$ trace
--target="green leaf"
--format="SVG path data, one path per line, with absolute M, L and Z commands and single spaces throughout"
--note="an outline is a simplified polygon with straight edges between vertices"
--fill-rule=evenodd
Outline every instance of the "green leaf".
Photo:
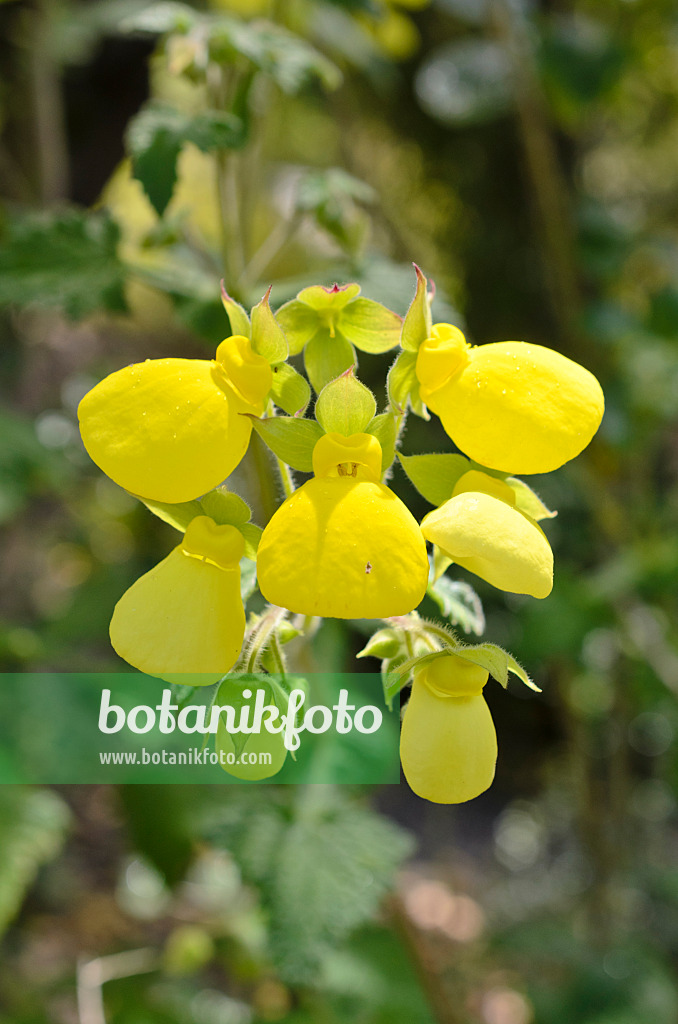
M 420 398 L 419 391 L 419 383 L 416 373 L 416 354 L 408 351 L 403 351 L 396 359 L 388 374 L 387 381 L 387 389 L 390 403 L 398 413 L 404 412 L 409 402 L 413 412 L 421 418 L 429 420 L 430 416 Z
M 234 815 L 216 842 L 225 843 L 237 862 L 246 882 L 259 888 L 270 925 L 270 946 L 273 960 L 283 980 L 293 984 L 306 983 L 318 977 L 319 964 L 352 930 L 372 917 L 394 879 L 396 869 L 412 849 L 412 841 L 399 827 L 336 790 L 308 786 L 291 807 L 257 796 L 255 789 L 248 790 L 248 799 L 238 817 Z
M 362 432 L 373 419 L 376 411 L 376 402 L 370 390 L 358 380 L 351 369 L 326 385 L 318 397 L 315 408 L 315 417 L 325 432 L 334 432 L 347 436 Z
M 276 405 L 289 415 L 293 415 L 297 413 L 303 413 L 309 404 L 311 396 L 311 388 L 306 379 L 287 363 L 282 362 L 272 366 L 273 378 L 271 392 L 272 398 Z
M 0 874 L 0 934 L 4 931 L 19 909 L 26 893 L 33 882 L 40 866 L 54 858 L 62 847 L 69 819 L 68 808 L 57 795 L 49 791 L 7 786 L 0 788 L 0 833 L 2 837 L 2 870 Z
M 188 114 L 162 104 L 149 103 L 129 123 L 126 138 L 134 175 L 141 183 L 151 203 L 160 217 L 171 200 L 177 177 L 177 160 L 184 143 L 191 142 L 204 152 L 239 147 L 245 143 L 245 127 L 240 119 L 221 111 L 209 110 L 196 114 Z
M 431 310 L 432 295 L 428 290 L 427 279 L 415 263 L 415 269 L 417 281 L 415 296 L 408 310 L 402 325 L 401 345 L 403 349 L 416 353 L 423 342 L 431 336 L 432 325 Z
M 371 353 L 381 353 L 393 348 L 399 343 L 403 322 L 399 316 L 379 303 L 369 299 L 360 297 L 349 303 L 340 314 L 337 324 L 343 335 L 360 350 Z
M 408 478 L 423 497 L 437 508 L 450 498 L 457 482 L 470 468 L 470 463 L 464 456 L 450 453 L 441 453 L 405 456 L 398 452 L 399 460 Z
M 267 359 L 271 363 L 278 363 L 284 361 L 288 355 L 288 345 L 282 329 L 276 320 L 270 308 L 269 299 L 271 288 L 269 288 L 266 294 L 258 304 L 252 308 L 252 346 L 255 352 Z
M 256 561 L 246 555 L 240 560 L 241 580 L 240 589 L 244 605 L 256 589 L 257 584 L 256 579 Z
M 391 412 L 385 412 L 374 417 L 364 430 L 376 437 L 382 447 L 382 475 L 390 468 L 395 457 L 395 450 L 397 435 L 396 416 Z
M 521 511 L 527 514 L 536 521 L 554 518 L 558 513 L 554 511 L 550 511 L 533 490 L 523 481 L 514 477 L 508 477 L 505 482 L 510 486 L 514 493 L 516 498 L 516 507 Z
M 342 335 L 337 332 L 332 338 L 328 328 L 320 329 L 306 346 L 304 354 L 304 361 L 307 374 L 315 391 L 318 395 L 326 385 L 350 368 L 356 366 L 356 358 L 354 349 Z
M 276 319 L 283 330 L 287 339 L 290 355 L 297 355 L 315 335 L 321 325 L 321 321 L 317 311 L 301 301 L 294 299 L 280 307 L 276 314 Z
M 460 645 L 453 650 L 456 655 L 482 667 L 506 689 L 508 682 L 508 675 L 511 671 L 529 688 L 537 692 L 541 691 L 513 657 L 499 646 L 489 643 L 479 645 L 473 646 Z
M 60 309 L 71 319 L 79 319 L 97 310 L 125 311 L 124 294 L 125 268 L 117 256 L 119 229 L 107 214 L 68 209 L 56 212 L 26 215 L 4 221 L 0 235 L 0 305 L 31 306 Z
M 446 576 L 442 576 L 433 583 L 428 586 L 428 593 L 438 606 L 442 615 L 453 625 L 461 627 L 465 633 L 474 633 L 479 636 L 485 631 L 485 617 L 480 599 L 471 586 L 465 582 L 452 580 Z
M 228 295 L 225 289 L 223 280 L 221 283 L 221 296 L 224 307 L 229 318 L 230 327 L 232 335 L 237 336 L 251 337 L 251 326 L 249 317 L 245 309 Z
M 127 17 L 120 24 L 121 31 L 131 32 L 143 32 L 153 34 L 164 34 L 169 33 L 186 34 L 193 28 L 198 19 L 196 11 L 188 5 L 170 0 L 166 0 L 148 6 L 142 10 Z
M 263 419 L 251 417 L 253 427 L 272 451 L 284 462 L 292 468 L 302 472 L 312 472 L 312 453 L 316 443 L 324 433 L 319 424 L 312 420 L 289 417 L 271 417 Z

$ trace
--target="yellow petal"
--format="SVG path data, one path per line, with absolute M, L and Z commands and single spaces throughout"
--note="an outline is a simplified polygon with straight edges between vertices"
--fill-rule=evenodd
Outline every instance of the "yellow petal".
M 246 406 L 252 407 L 248 410 L 260 416 L 265 410 L 265 400 L 271 388 L 272 382 L 272 370 L 267 360 L 253 351 L 250 340 L 239 334 L 226 339 L 217 347 L 216 362 L 224 372 L 226 385 L 230 385 L 242 399 Z
M 425 666 L 424 672 L 427 685 L 441 696 L 446 694 L 456 696 L 476 696 L 480 695 L 489 677 L 489 672 L 480 666 L 469 661 L 454 653 L 448 653 Z
M 132 585 L 116 605 L 110 627 L 111 642 L 118 655 L 142 672 L 173 682 L 207 685 L 217 681 L 232 667 L 240 652 L 245 630 L 245 616 L 241 597 L 239 560 L 245 548 L 241 533 L 231 526 L 218 526 L 206 517 L 198 517 L 190 523 L 183 541 L 161 562 Z
M 432 802 L 450 804 L 471 800 L 489 788 L 494 778 L 497 750 L 496 734 L 490 712 L 483 696 L 454 696 L 437 692 L 428 685 L 426 668 L 415 677 L 410 698 L 403 716 L 400 747 L 402 765 L 408 784 L 417 795 Z
M 324 435 L 317 441 L 312 454 L 313 469 L 316 477 L 335 477 L 348 475 L 361 476 L 378 481 L 381 475 L 382 461 L 382 448 L 377 438 L 370 434 L 360 433 L 346 436 L 333 432 Z M 361 469 L 366 472 L 360 474 Z
M 113 480 L 131 493 L 157 501 L 176 503 L 191 500 L 217 486 L 234 470 L 246 452 L 251 432 L 251 423 L 247 416 L 240 415 L 243 405 L 233 392 L 218 386 L 211 361 L 168 358 L 135 364 L 109 375 L 82 399 L 78 411 L 83 442 L 93 461 Z
M 512 506 L 490 495 L 479 492 L 464 492 L 452 498 L 424 518 L 421 527 L 424 537 L 436 545 L 455 562 L 501 590 L 544 598 L 551 592 L 553 577 L 553 555 L 547 539 L 536 522 Z
M 418 525 L 406 507 L 390 489 L 375 481 L 348 477 L 324 477 L 310 480 L 295 492 L 277 511 L 263 532 L 257 555 L 257 574 L 261 591 L 267 601 L 307 615 L 343 618 L 377 618 L 409 613 L 420 603 L 426 591 L 428 568 L 425 543 Z
M 500 471 L 519 474 L 543 473 L 556 469 L 580 453 L 592 439 L 601 421 L 604 409 L 604 397 L 598 381 L 589 371 L 557 352 L 542 346 L 513 341 L 488 344 L 463 352 L 457 338 L 451 339 L 448 325 L 435 325 L 431 338 L 422 345 L 417 360 L 417 371 L 423 401 L 440 417 L 445 430 L 462 452 L 481 464 Z

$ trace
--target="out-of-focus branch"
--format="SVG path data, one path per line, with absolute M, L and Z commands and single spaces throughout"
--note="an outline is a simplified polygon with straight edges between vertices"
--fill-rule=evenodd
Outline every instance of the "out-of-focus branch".
M 521 137 L 542 243 L 546 278 L 554 314 L 562 335 L 570 344 L 570 348 L 576 348 L 576 326 L 581 300 L 575 252 L 575 237 L 569 201 L 568 189 L 554 142 L 535 64 L 530 40 L 520 14 L 514 10 L 508 0 L 492 0 L 492 22 L 496 37 L 505 49 L 511 60 L 516 107 Z
M 158 966 L 158 952 L 151 948 L 143 948 L 81 962 L 77 970 L 77 999 L 79 1024 L 106 1024 L 105 1010 L 103 999 L 103 985 L 109 981 L 133 976 L 154 971 Z

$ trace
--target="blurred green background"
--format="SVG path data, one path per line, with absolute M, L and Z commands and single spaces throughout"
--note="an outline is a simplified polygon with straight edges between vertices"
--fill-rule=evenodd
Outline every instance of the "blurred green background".
M 228 331 L 217 282 L 249 306 L 272 284 L 275 305 L 306 284 L 358 280 L 366 294 L 404 313 L 414 291 L 413 259 L 437 283 L 435 317 L 461 324 L 474 344 L 515 338 L 551 345 L 599 375 L 608 401 L 602 429 L 584 456 L 534 485 L 559 518 L 546 525 L 556 556 L 555 592 L 544 602 L 496 594 L 480 584 L 489 639 L 509 648 L 543 689 L 542 695 L 491 685 L 486 692 L 498 730 L 500 757 L 493 789 L 469 805 L 442 808 L 417 800 L 406 787 L 3 787 L 0 791 L 0 1020 L 5 1024 L 311 1024 L 673 1024 L 678 1021 L 677 606 L 678 535 L 678 10 L 670 0 L 225 0 L 188 5 L 117 0 L 6 0 L 0 4 L 0 540 L 0 665 L 5 672 L 116 671 L 122 667 L 106 640 L 110 611 L 122 591 L 175 544 L 173 531 L 99 473 L 79 444 L 75 408 L 84 391 L 112 369 L 149 356 L 209 356 Z M 327 620 L 304 656 L 329 671 L 353 671 L 365 638 L 354 625 Z M 408 453 L 450 449 L 438 423 L 410 418 L 402 449 Z M 260 522 L 277 495 L 258 495 L 245 462 L 236 483 Z M 386 359 L 360 355 L 360 372 L 383 406 Z M 392 483 L 418 516 L 428 509 L 398 470 Z M 232 116 L 199 120 L 205 107 L 228 107 Z

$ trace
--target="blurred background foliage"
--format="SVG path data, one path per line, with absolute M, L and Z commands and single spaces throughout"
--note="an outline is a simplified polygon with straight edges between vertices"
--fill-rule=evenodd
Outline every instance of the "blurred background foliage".
M 234 0 L 149 5 L 139 0 L 6 0 L 0 4 L 0 543 L 0 662 L 5 671 L 117 670 L 106 627 L 117 596 L 172 546 L 172 531 L 99 473 L 79 446 L 75 410 L 81 395 L 106 372 L 148 356 L 209 354 L 229 329 L 218 296 L 219 277 L 240 302 L 256 303 L 270 283 L 277 304 L 308 283 L 359 280 L 366 294 L 404 313 L 414 290 L 413 259 L 437 282 L 436 316 L 462 324 L 475 343 L 517 338 L 550 345 L 586 363 L 603 381 L 608 407 L 599 437 L 575 463 L 535 484 L 545 502 L 562 514 L 547 526 L 557 564 L 554 594 L 545 602 L 498 596 L 482 586 L 488 639 L 508 646 L 544 689 L 542 695 L 489 690 L 501 750 L 495 786 L 470 806 L 438 807 L 420 802 L 403 786 L 377 790 L 274 787 L 4 788 L 0 795 L 0 1019 L 7 1024 L 305 1023 L 674 1024 L 678 1019 L 677 611 L 678 533 L 678 14 L 671 0 Z M 351 670 L 364 639 L 359 625 L 327 621 L 304 656 L 326 669 Z M 438 425 L 411 418 L 403 446 L 409 454 L 449 447 Z M 383 401 L 383 359 L 361 355 L 361 375 Z M 416 515 L 427 510 L 399 470 L 395 484 Z M 247 462 L 236 487 L 262 513 Z

